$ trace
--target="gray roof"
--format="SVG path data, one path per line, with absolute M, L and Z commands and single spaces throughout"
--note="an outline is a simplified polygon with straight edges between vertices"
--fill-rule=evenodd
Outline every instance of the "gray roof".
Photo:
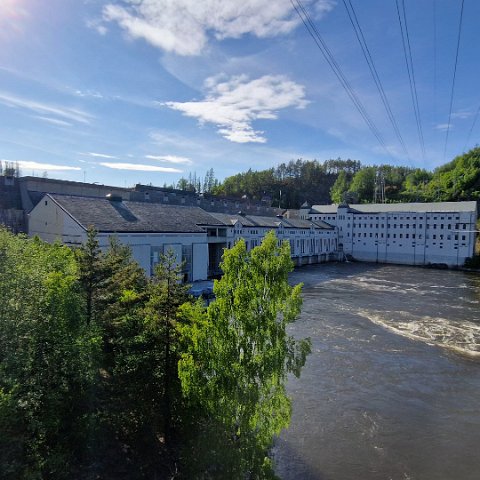
M 165 205 L 154 203 L 122 201 L 113 201 L 103 198 L 72 196 L 53 194 L 46 194 L 84 228 L 92 225 L 98 232 L 167 233 L 202 233 L 206 232 L 198 225 L 215 225 L 220 223 L 213 217 L 199 207 L 170 205 Z
M 350 204 L 349 208 L 359 213 L 376 213 L 399 212 L 414 212 L 418 213 L 431 212 L 477 212 L 477 203 L 474 201 L 464 201 L 462 202 L 443 202 L 421 203 L 398 203 L 376 204 Z M 338 204 L 313 206 L 314 213 L 333 214 L 337 213 Z
M 213 213 L 208 213 L 217 219 L 227 226 L 232 226 L 238 221 L 242 223 L 243 226 L 251 227 L 278 228 L 281 223 L 286 228 L 300 228 L 309 229 L 312 225 L 316 228 L 327 229 L 332 229 L 333 227 L 325 222 L 319 221 L 313 222 L 309 220 L 304 220 L 297 218 L 274 217 L 268 216 L 244 215 L 240 215 L 238 214 L 234 215 L 218 213 Z

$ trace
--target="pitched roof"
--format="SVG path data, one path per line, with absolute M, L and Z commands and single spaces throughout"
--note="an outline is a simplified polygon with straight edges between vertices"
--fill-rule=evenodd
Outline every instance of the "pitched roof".
M 220 224 L 217 220 L 199 207 L 168 205 L 154 203 L 122 201 L 113 201 L 103 198 L 69 196 L 54 194 L 46 194 L 82 226 L 87 229 L 91 224 L 98 232 L 167 233 L 202 233 L 206 232 L 199 225 L 211 225 Z
M 305 220 L 297 218 L 276 217 L 268 216 L 244 215 L 232 215 L 212 212 L 208 214 L 213 216 L 227 226 L 233 226 L 238 220 L 243 226 L 251 227 L 278 228 L 281 224 L 286 228 L 310 228 L 312 225 L 317 228 L 326 229 L 330 229 L 335 228 L 330 225 L 322 221 L 317 221 L 313 222 L 309 220 Z
M 361 213 L 376 213 L 399 212 L 418 212 L 422 213 L 427 212 L 476 212 L 478 204 L 474 201 L 463 201 L 461 202 L 441 202 L 419 203 L 399 203 L 377 204 L 350 204 L 348 209 Z M 315 205 L 312 207 L 315 213 L 322 213 L 326 214 L 337 213 L 338 205 Z

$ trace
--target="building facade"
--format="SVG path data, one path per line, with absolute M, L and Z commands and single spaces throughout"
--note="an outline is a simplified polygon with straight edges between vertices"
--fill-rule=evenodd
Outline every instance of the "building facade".
M 249 250 L 260 244 L 267 231 L 274 230 L 280 240 L 288 240 L 291 246 L 292 258 L 296 265 L 324 262 L 337 259 L 338 240 L 336 228 L 324 222 L 298 219 L 287 219 L 280 216 L 258 216 L 239 213 L 235 215 L 207 212 L 199 207 L 128 201 L 119 196 L 90 197 L 54 194 L 46 194 L 29 213 L 28 231 L 30 236 L 36 235 L 48 242 L 59 241 L 70 246 L 78 246 L 85 242 L 90 225 L 96 230 L 100 247 L 107 248 L 110 236 L 115 235 L 120 242 L 130 247 L 134 258 L 150 276 L 163 254 L 172 249 L 182 267 L 185 281 L 191 282 L 210 278 L 220 274 L 220 264 L 224 249 L 232 247 L 240 238 L 244 239 Z
M 475 247 L 477 212 L 477 203 L 473 202 L 455 202 L 391 204 L 323 205 L 308 206 L 304 205 L 300 211 L 300 218 L 327 222 L 337 227 L 339 250 L 357 260 L 382 263 L 393 263 L 415 265 L 429 265 L 442 264 L 451 267 L 462 266 L 466 259 L 474 255 Z

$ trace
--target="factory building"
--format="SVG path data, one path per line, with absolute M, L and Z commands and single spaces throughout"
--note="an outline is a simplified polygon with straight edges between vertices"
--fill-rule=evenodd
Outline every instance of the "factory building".
M 121 243 L 130 246 L 134 258 L 150 276 L 162 253 L 172 250 L 183 267 L 184 280 L 190 282 L 210 278 L 221 274 L 219 266 L 224 249 L 232 247 L 238 239 L 244 238 L 248 249 L 258 246 L 267 232 L 273 229 L 280 240 L 288 240 L 291 247 L 292 259 L 296 265 L 324 262 L 337 259 L 338 242 L 336 228 L 322 221 L 283 218 L 282 216 L 261 216 L 238 214 L 209 213 L 199 207 L 130 201 L 119 196 L 91 197 L 54 194 L 46 194 L 31 211 L 28 217 L 28 232 L 30 236 L 36 235 L 48 242 L 58 241 L 71 246 L 79 246 L 86 240 L 87 230 L 91 226 L 97 231 L 100 247 L 107 248 L 110 235 L 115 235 Z
M 301 219 L 315 221 L 324 221 L 337 227 L 339 251 L 360 261 L 417 265 L 446 265 L 450 267 L 462 266 L 467 258 L 472 257 L 475 252 L 477 205 L 474 201 L 460 202 L 418 203 L 334 205 L 303 205 L 299 213 Z

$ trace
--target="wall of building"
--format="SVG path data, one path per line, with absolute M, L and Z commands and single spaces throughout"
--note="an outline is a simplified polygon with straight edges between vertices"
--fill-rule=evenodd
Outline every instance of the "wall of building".
M 398 212 L 368 213 L 352 212 L 345 208 L 340 207 L 337 214 L 327 213 L 313 215 L 319 219 L 335 224 L 338 230 L 340 248 L 344 253 L 362 261 L 370 261 L 382 263 L 393 263 L 417 265 L 444 264 L 451 266 L 462 266 L 467 258 L 474 254 L 476 212 Z
M 30 236 L 37 236 L 47 242 L 51 243 L 59 241 L 67 245 L 76 246 L 81 245 L 86 239 L 86 233 L 84 229 L 61 208 L 58 204 L 48 197 L 44 197 L 37 205 L 28 218 L 28 232 Z

